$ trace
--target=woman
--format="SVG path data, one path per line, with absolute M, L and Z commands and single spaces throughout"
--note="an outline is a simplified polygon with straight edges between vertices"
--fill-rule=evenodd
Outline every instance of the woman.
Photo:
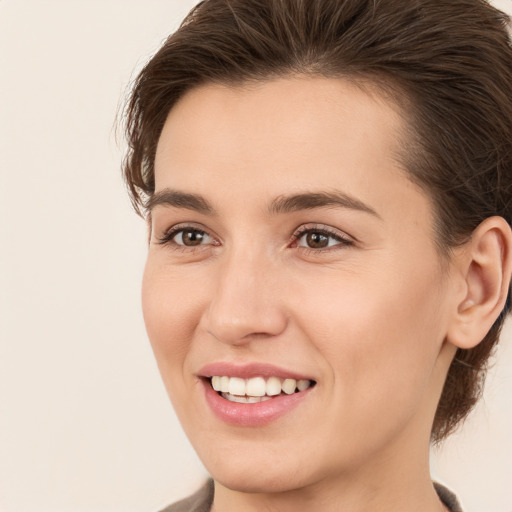
M 182 425 L 213 480 L 198 495 L 165 510 L 380 511 L 460 511 L 455 495 L 430 480 L 429 443 L 442 441 L 464 419 L 478 399 L 487 361 L 508 311 L 512 265 L 512 55 L 504 15 L 481 0 L 440 1 L 294 0 L 210 0 L 200 3 L 139 74 L 127 110 L 127 132 L 130 148 L 123 168 L 136 210 L 147 217 L 151 235 L 143 286 L 143 308 L 146 325 L 164 383 Z

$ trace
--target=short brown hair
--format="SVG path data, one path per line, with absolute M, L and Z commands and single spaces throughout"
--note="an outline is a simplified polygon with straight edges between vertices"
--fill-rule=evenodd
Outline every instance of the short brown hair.
M 498 215 L 512 223 L 512 50 L 507 29 L 510 18 L 482 0 L 230 0 L 206 0 L 198 4 L 143 69 L 136 80 L 126 107 L 126 131 L 129 149 L 122 168 L 135 209 L 142 215 L 146 201 L 154 192 L 154 162 L 157 144 L 168 113 L 187 91 L 204 83 L 237 84 L 293 75 L 343 77 L 372 83 L 395 100 L 402 112 L 410 130 L 403 149 L 402 160 L 410 178 L 424 189 L 433 202 L 436 224 L 436 240 L 443 255 L 467 240 L 475 228 L 487 217 Z M 480 396 L 488 360 L 510 307 L 510 292 L 506 307 L 482 342 L 471 350 L 459 349 L 449 370 L 432 428 L 432 439 L 435 443 L 445 438 L 465 418 Z

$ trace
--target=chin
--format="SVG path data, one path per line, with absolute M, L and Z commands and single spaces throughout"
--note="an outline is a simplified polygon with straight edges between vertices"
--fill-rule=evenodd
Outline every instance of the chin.
M 224 487 L 234 491 L 252 494 L 283 493 L 307 486 L 307 481 L 297 475 L 290 475 L 289 472 L 268 472 L 268 466 L 263 470 L 260 466 L 249 471 L 240 470 L 235 467 L 225 470 L 216 468 L 210 473 L 213 479 Z
M 311 465 L 305 465 L 301 457 L 297 459 L 282 457 L 286 451 L 279 454 L 271 453 L 263 453 L 261 449 L 251 457 L 246 454 L 237 457 L 232 455 L 236 450 L 231 451 L 230 456 L 214 455 L 210 452 L 208 457 L 201 457 L 207 470 L 214 480 L 223 486 L 233 491 L 248 493 L 282 493 L 309 486 L 317 480 Z M 302 453 L 298 449 L 297 454 Z

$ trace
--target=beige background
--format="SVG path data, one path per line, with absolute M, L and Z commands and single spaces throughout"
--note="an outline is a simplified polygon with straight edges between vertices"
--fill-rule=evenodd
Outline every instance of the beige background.
M 140 67 L 168 33 L 175 29 L 195 0 L 0 0 L 0 493 L 0 512 L 65 512 L 98 511 L 149 512 L 194 490 L 206 475 L 176 421 L 159 378 L 145 333 L 140 311 L 139 288 L 145 253 L 145 225 L 132 212 L 119 175 L 120 154 L 112 131 L 116 110 L 135 68 Z M 468 512 L 512 512 L 512 330 L 509 323 L 482 405 L 461 434 L 448 443 L 432 463 L 435 475 L 458 491 Z M 498 4 L 512 12 L 512 0 L 503 0 Z

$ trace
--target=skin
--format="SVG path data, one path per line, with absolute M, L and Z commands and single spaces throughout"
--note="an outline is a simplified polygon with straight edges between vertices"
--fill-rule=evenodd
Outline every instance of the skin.
M 228 512 L 233 510 L 379 512 L 403 510 L 428 511 L 444 510 L 430 482 L 428 454 L 431 425 L 448 368 L 456 348 L 448 339 L 463 300 L 468 294 L 461 263 L 468 265 L 467 251 L 451 262 L 441 258 L 434 242 L 432 205 L 426 194 L 409 180 L 395 157 L 405 124 L 395 107 L 377 94 L 370 94 L 347 82 L 333 79 L 292 77 L 244 87 L 208 85 L 189 91 L 169 113 L 157 148 L 155 174 L 157 194 L 169 189 L 202 196 L 216 213 L 176 205 L 156 204 L 151 211 L 151 237 L 143 284 L 143 309 L 147 329 L 165 386 L 184 429 L 215 482 L 214 511 Z M 205 364 L 218 361 L 239 363 L 268 362 L 312 377 L 317 383 L 300 406 L 267 425 L 255 427 L 230 426 L 215 417 L 207 405 L 197 373 Z M 357 198 L 375 213 L 338 205 L 269 213 L 269 205 L 284 195 L 335 191 Z M 172 226 L 198 230 L 203 234 L 201 245 L 185 246 L 180 233 L 160 243 Z M 333 234 L 326 249 L 311 248 L 300 229 L 327 230 Z

